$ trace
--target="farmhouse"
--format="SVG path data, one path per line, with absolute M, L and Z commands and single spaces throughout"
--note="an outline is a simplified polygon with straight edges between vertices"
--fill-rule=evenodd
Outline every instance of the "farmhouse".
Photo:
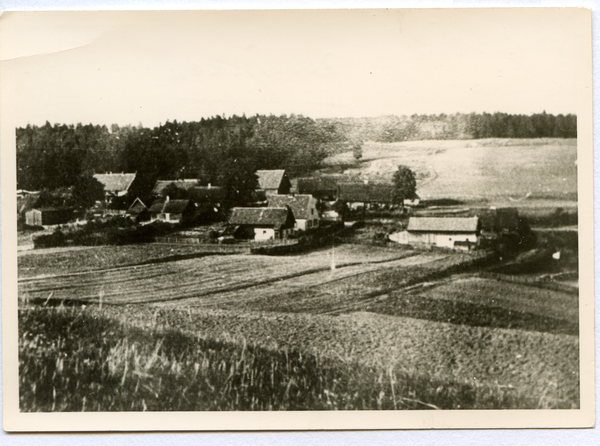
M 150 220 L 153 221 L 160 220 L 171 223 L 179 223 L 185 220 L 191 219 L 195 216 L 196 206 L 190 199 L 180 200 L 172 200 L 168 198 L 159 198 L 155 200 L 149 208 L 150 216 Z
M 284 208 L 289 205 L 295 220 L 295 228 L 304 231 L 319 227 L 319 213 L 317 209 L 317 199 L 310 195 L 271 195 L 267 197 L 268 199 L 268 207 L 275 208 Z
M 406 230 L 389 236 L 391 240 L 404 244 L 421 244 L 451 248 L 455 249 L 470 250 L 476 246 L 480 226 L 478 217 L 410 217 Z
M 278 208 L 272 207 L 263 207 L 261 208 L 233 208 L 232 213 L 229 219 L 229 224 L 235 227 L 234 232 L 235 236 L 239 238 L 246 238 L 258 241 L 274 240 L 286 238 L 293 230 L 295 222 L 294 217 L 289 207 Z
M 258 179 L 258 186 L 257 193 L 262 194 L 266 196 L 274 194 L 290 194 L 291 184 L 287 176 L 285 170 L 259 170 L 256 172 Z
M 108 201 L 113 198 L 125 196 L 130 189 L 136 179 L 136 173 L 106 173 L 104 174 L 93 174 L 94 178 L 100 182 L 104 187 L 106 200 Z
M 70 208 L 56 208 L 46 207 L 42 208 L 32 209 L 26 212 L 25 216 L 26 218 L 26 224 L 30 226 L 48 226 L 67 223 L 73 216 L 73 210 Z

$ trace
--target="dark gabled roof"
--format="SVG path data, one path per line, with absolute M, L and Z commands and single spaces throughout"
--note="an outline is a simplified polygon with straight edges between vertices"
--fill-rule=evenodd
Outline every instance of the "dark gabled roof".
M 32 211 L 37 211 L 45 213 L 73 212 L 73 208 L 63 207 L 36 207 L 38 208 L 33 208 L 29 210 Z
M 347 183 L 339 183 L 339 199 L 349 202 L 363 202 L 386 203 L 394 203 L 395 201 L 394 186 L 390 185 L 382 184 Z
M 273 208 L 284 208 L 288 205 L 290 207 L 295 219 L 310 219 L 311 217 L 309 207 L 312 197 L 311 195 L 297 195 L 293 196 L 289 195 L 270 195 L 268 198 L 268 207 Z
M 138 198 L 136 198 L 132 205 L 128 208 L 127 212 L 131 214 L 140 214 L 140 213 L 145 211 L 148 209 L 144 203 Z
M 208 187 L 204 186 L 199 186 L 188 189 L 188 193 L 190 199 L 197 203 L 210 203 L 214 204 L 221 203 L 225 200 L 226 196 L 226 190 L 221 187 L 212 186 Z
M 153 201 L 153 202 L 148 210 L 152 213 L 162 213 L 166 200 L 165 198 L 158 198 Z
M 290 211 L 289 208 L 284 208 L 264 207 L 262 208 L 233 208 L 232 213 L 229 219 L 229 223 L 235 225 L 276 226 L 284 226 L 288 220 Z
M 96 174 L 92 176 L 104 185 L 105 192 L 118 192 L 127 191 L 135 179 L 136 175 L 135 173 L 107 173 L 103 174 Z
M 189 206 L 193 206 L 193 201 L 186 199 L 184 200 L 170 200 L 166 202 L 163 208 L 162 213 L 176 214 L 180 214 L 184 213 Z
M 278 189 L 282 184 L 283 180 L 285 176 L 285 170 L 259 170 L 255 173 L 258 177 L 258 184 L 260 189 Z
M 408 224 L 407 231 L 412 232 L 467 232 L 469 233 L 477 231 L 478 225 L 478 217 L 467 217 L 463 218 L 457 217 L 410 217 Z
M 163 195 L 164 190 L 169 186 L 174 185 L 179 188 L 188 191 L 192 188 L 199 186 L 199 180 L 195 179 L 182 179 L 180 180 L 158 180 L 155 185 L 152 191 L 152 195 Z
M 295 191 L 300 194 L 310 194 L 322 192 L 337 192 L 338 180 L 339 179 L 332 177 L 321 176 L 323 177 L 305 178 L 299 178 L 292 180 L 292 184 Z

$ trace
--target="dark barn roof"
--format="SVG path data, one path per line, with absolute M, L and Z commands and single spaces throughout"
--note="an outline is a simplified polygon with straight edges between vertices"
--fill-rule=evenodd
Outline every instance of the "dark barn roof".
M 97 174 L 93 175 L 95 179 L 104 185 L 105 192 L 120 192 L 127 191 L 135 179 L 136 175 L 135 173 L 106 173 L 104 174 Z
M 478 217 L 410 217 L 408 224 L 407 231 L 412 232 L 436 232 L 469 233 L 476 232 L 478 228 Z
M 268 207 L 275 208 L 284 208 L 288 205 L 291 209 L 295 219 L 310 219 L 311 216 L 309 210 L 310 201 L 313 197 L 309 195 L 297 195 L 293 196 L 289 195 L 272 195 L 268 197 Z
M 280 208 L 268 207 L 266 208 L 233 208 L 232 213 L 229 219 L 229 223 L 233 225 L 273 226 L 278 227 L 284 226 L 289 219 L 290 212 L 289 208 Z
M 292 183 L 294 191 L 299 194 L 311 194 L 327 193 L 332 192 L 337 193 L 338 179 L 334 177 L 330 177 L 322 176 L 324 177 L 304 178 L 299 178 L 292 180 Z
M 339 199 L 347 202 L 380 203 L 390 204 L 395 203 L 394 194 L 394 186 L 382 184 L 347 183 L 339 183 L 338 195 Z

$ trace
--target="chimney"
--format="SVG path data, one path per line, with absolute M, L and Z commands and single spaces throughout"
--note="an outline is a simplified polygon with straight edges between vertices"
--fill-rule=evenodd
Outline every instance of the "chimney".
M 211 183 L 208 183 L 208 187 L 207 185 L 208 189 L 211 189 Z

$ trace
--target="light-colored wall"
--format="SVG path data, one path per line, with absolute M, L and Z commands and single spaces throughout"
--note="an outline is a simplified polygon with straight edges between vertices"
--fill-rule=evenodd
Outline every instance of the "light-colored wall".
M 254 240 L 258 241 L 262 241 L 274 239 L 275 235 L 275 233 L 274 229 L 268 228 L 254 228 L 254 233 L 255 235 Z
M 450 248 L 455 248 L 454 244 L 457 240 L 463 242 L 468 241 L 473 243 L 477 242 L 477 233 L 457 234 L 447 234 L 425 233 L 414 233 L 406 231 L 395 233 L 389 236 L 390 240 L 403 244 L 426 244 Z

